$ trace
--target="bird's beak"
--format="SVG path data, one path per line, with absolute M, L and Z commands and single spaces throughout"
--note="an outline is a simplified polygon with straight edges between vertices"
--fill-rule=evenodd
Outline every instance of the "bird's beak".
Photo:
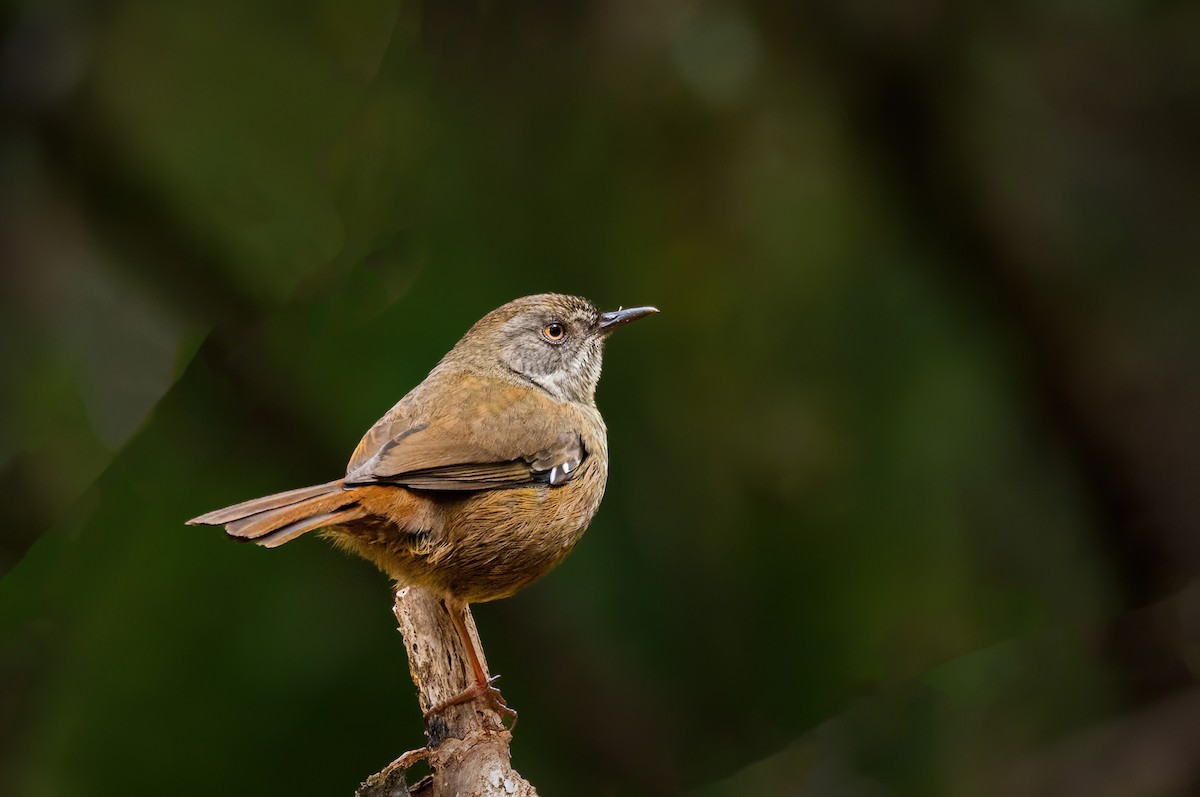
M 618 327 L 629 323 L 646 316 L 658 313 L 658 309 L 652 306 L 644 306 L 640 307 L 626 308 L 604 313 L 600 316 L 599 328 L 602 333 L 608 333 Z

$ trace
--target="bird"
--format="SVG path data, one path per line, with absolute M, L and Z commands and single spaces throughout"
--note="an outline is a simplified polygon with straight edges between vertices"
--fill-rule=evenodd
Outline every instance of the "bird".
M 425 377 L 368 430 L 352 453 L 343 478 L 246 501 L 192 518 L 188 525 L 221 526 L 230 538 L 273 549 L 314 531 L 374 564 L 400 587 L 421 586 L 441 598 L 467 653 L 473 681 L 465 690 L 425 712 L 427 719 L 449 707 L 482 697 L 498 710 L 516 717 L 483 667 L 484 656 L 467 628 L 468 605 L 507 598 L 550 571 L 570 553 L 596 514 L 606 487 L 609 463 L 606 425 L 595 403 L 605 341 L 614 330 L 659 311 L 652 305 L 602 312 L 584 297 L 546 293 L 510 300 L 475 323 Z

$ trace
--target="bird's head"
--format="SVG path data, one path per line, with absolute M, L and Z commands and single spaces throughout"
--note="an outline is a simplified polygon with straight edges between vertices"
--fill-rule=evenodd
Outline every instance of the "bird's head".
M 602 313 L 587 299 L 561 294 L 539 294 L 514 300 L 487 314 L 467 332 L 448 356 L 486 368 L 498 366 L 508 374 L 534 384 L 559 400 L 592 404 L 601 371 L 603 344 L 613 329 L 658 311 L 653 307 L 637 307 Z

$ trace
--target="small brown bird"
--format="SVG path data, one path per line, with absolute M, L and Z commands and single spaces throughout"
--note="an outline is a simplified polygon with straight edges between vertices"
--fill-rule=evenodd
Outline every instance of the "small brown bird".
M 515 300 L 491 312 L 474 325 L 428 375 L 368 431 L 354 451 L 343 479 L 248 501 L 197 517 L 188 523 L 224 527 L 229 536 L 273 548 L 318 529 L 340 546 L 373 562 L 400 585 L 417 585 L 442 595 L 472 664 L 475 685 L 430 712 L 485 695 L 499 709 L 512 713 L 491 683 L 465 624 L 466 605 L 508 597 L 558 565 L 580 539 L 598 508 L 606 486 L 608 463 L 606 427 L 594 401 L 605 339 L 617 327 L 658 311 L 650 306 L 601 313 L 585 298 L 544 293 Z

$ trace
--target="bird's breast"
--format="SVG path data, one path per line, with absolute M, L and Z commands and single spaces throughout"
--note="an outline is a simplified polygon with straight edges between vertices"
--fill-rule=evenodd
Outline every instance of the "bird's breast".
M 597 452 L 586 459 L 575 477 L 560 486 L 543 485 L 481 492 L 466 499 L 448 512 L 443 545 L 429 557 L 425 565 L 436 571 L 446 590 L 467 602 L 480 602 L 508 596 L 545 574 L 568 554 L 583 535 L 599 507 L 607 480 L 607 452 Z

